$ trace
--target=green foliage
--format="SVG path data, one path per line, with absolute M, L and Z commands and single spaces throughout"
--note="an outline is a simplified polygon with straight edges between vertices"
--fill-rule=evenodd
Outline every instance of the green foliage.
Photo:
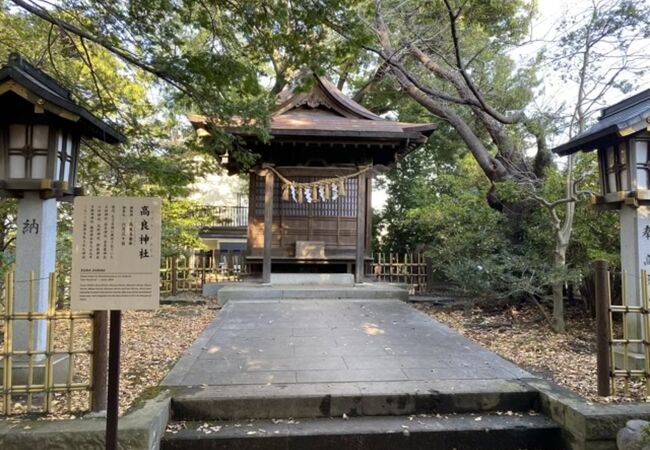
M 212 158 L 201 157 L 198 149 L 193 143 L 192 130 L 177 126 L 177 112 L 165 108 L 164 97 L 156 95 L 157 88 L 154 76 L 141 70 L 134 69 L 101 47 L 93 46 L 73 35 L 58 31 L 39 19 L 29 15 L 17 14 L 15 10 L 0 3 L 0 27 L 3 31 L 3 37 L 0 41 L 0 61 L 6 61 L 8 53 L 17 51 L 69 88 L 78 102 L 99 116 L 114 123 L 129 138 L 125 144 L 117 146 L 107 145 L 97 141 L 82 141 L 78 181 L 88 195 L 105 195 L 160 196 L 168 203 L 173 199 L 187 197 L 191 185 L 202 174 L 215 170 L 215 162 Z M 163 222 L 164 252 L 173 254 L 182 244 L 194 245 L 198 239 L 197 226 L 182 218 L 181 208 L 192 208 L 191 202 L 181 201 L 174 208 L 174 212 Z M 67 273 L 70 267 L 71 237 L 71 205 L 62 202 L 59 207 L 59 226 L 57 249 L 57 265 L 60 273 Z M 3 199 L 0 208 L 0 217 L 5 223 L 0 239 L 3 248 L 0 271 L 5 270 L 13 260 L 12 234 L 15 202 Z M 179 243 L 170 242 L 178 237 Z
M 511 294 L 516 289 L 512 284 L 514 273 L 527 274 L 534 269 L 525 270 L 521 252 L 517 252 L 503 231 L 505 216 L 489 207 L 485 201 L 486 189 L 485 177 L 479 172 L 469 157 L 465 157 L 456 168 L 438 170 L 434 178 L 427 178 L 410 173 L 410 180 L 422 179 L 416 182 L 421 192 L 420 204 L 399 213 L 401 220 L 393 223 L 383 244 L 397 251 L 415 248 L 419 244 L 424 244 L 438 274 L 469 291 L 480 293 L 492 293 L 496 295 Z M 390 214 L 392 197 L 385 212 Z
M 200 205 L 194 201 L 183 199 L 177 199 L 172 201 L 163 201 L 162 206 L 162 224 L 163 222 L 161 251 L 162 257 L 177 256 L 186 253 L 192 249 L 200 249 L 205 247 L 198 237 L 198 232 L 201 227 L 210 225 L 210 218 L 205 216 L 197 216 L 192 214 L 193 210 L 197 210 Z
M 530 200 L 522 211 L 505 214 L 490 208 L 485 199 L 490 186 L 470 156 L 463 157 L 457 165 L 439 168 L 420 164 L 426 158 L 425 151 L 419 151 L 406 158 L 400 173 L 389 173 L 388 189 L 391 195 L 380 219 L 388 231 L 379 244 L 379 251 L 409 251 L 423 246 L 432 258 L 438 276 L 474 293 L 488 297 L 543 298 L 548 296 L 552 283 L 577 280 L 589 261 L 604 256 L 616 263 L 618 228 L 616 213 L 594 211 L 588 207 L 588 200 L 578 206 L 574 229 L 574 238 L 568 250 L 568 264 L 566 268 L 556 268 L 553 264 L 553 237 L 546 210 Z M 527 197 L 515 183 L 505 183 L 498 186 L 500 197 L 513 201 Z M 547 175 L 545 189 L 561 192 L 564 180 L 562 171 L 552 168 Z M 593 175 L 584 181 L 582 188 L 593 188 L 598 179 Z M 588 155 L 581 164 L 587 165 L 593 163 Z M 402 199 L 409 200 L 402 206 Z
M 400 84 L 409 95 L 395 89 L 395 83 L 387 77 L 377 82 L 378 88 L 366 96 L 374 109 L 387 102 L 401 120 L 429 118 L 424 109 L 409 102 L 409 97 L 455 126 L 454 130 L 444 122 L 428 142 L 425 154 L 411 155 L 384 181 L 390 198 L 380 220 L 387 232 L 379 246 L 394 251 L 408 251 L 426 246 L 442 277 L 470 290 L 492 296 L 531 296 L 538 299 L 553 294 L 554 329 L 562 330 L 562 283 L 578 279 L 586 264 L 595 257 L 605 257 L 617 266 L 618 215 L 590 210 L 583 196 L 574 215 L 574 192 L 565 167 L 554 165 L 547 147 L 547 138 L 565 133 L 571 136 L 582 130 L 610 87 L 624 92 L 632 86 L 629 75 L 638 75 L 647 63 L 647 52 L 635 50 L 635 40 L 649 36 L 648 21 L 636 4 L 627 0 L 595 1 L 583 16 L 567 17 L 562 24 L 562 37 L 518 68 L 511 58 L 513 49 L 526 39 L 526 29 L 535 10 L 535 2 L 413 1 L 382 1 L 386 28 L 381 48 L 399 61 Z M 578 101 L 554 111 L 542 101 L 535 101 L 533 93 L 538 87 L 544 70 L 559 70 L 567 82 L 566 93 Z M 581 180 L 579 190 L 599 191 L 593 156 L 579 156 L 573 175 Z M 485 103 L 502 112 L 525 111 L 525 120 L 514 124 L 489 112 L 489 108 L 469 107 L 457 98 L 467 98 L 469 78 L 473 79 L 469 101 L 481 94 Z M 492 183 L 472 169 L 463 145 L 456 145 L 460 133 Z M 507 176 L 495 176 L 493 169 L 502 163 Z M 448 17 L 459 10 L 453 25 Z M 530 151 L 536 147 L 537 157 Z
M 65 32 L 55 32 L 65 40 L 76 41 L 70 35 L 76 34 L 85 36 L 83 42 L 90 51 L 112 53 L 111 59 L 125 65 L 124 71 L 142 76 L 141 72 L 152 78 L 160 96 L 166 99 L 171 110 L 183 109 L 216 117 L 223 123 L 235 117 L 242 123 L 252 124 L 251 130 L 264 140 L 269 138 L 264 128 L 273 97 L 298 70 L 308 66 L 317 71 L 333 62 L 341 62 L 355 52 L 346 40 L 326 40 L 330 32 L 329 23 L 342 23 L 360 30 L 353 2 L 346 0 L 328 0 L 320 2 L 288 2 L 281 0 L 237 0 L 225 2 L 208 2 L 201 0 L 162 1 L 156 0 L 142 0 L 126 2 L 108 2 L 100 0 L 61 0 L 52 8 L 26 1 L 16 2 L 23 10 L 13 8 L 13 16 L 29 11 L 51 23 L 66 23 Z M 213 151 L 218 154 L 233 144 L 231 137 L 221 129 L 214 128 Z M 233 152 L 233 158 L 242 157 L 239 163 L 248 163 L 251 155 L 244 152 Z M 352 40 L 358 48 L 366 32 L 360 32 Z M 73 46 L 66 56 L 75 56 L 76 50 Z M 97 81 L 102 82 L 103 74 L 97 74 Z M 272 89 L 267 89 L 267 82 L 273 83 Z M 39 27 L 46 23 L 39 19 Z
M 315 2 L 288 2 L 280 0 L 235 0 L 227 2 L 152 0 L 109 2 L 98 0 L 62 0 L 35 12 L 62 20 L 88 35 L 84 39 L 0 0 L 0 60 L 17 50 L 68 86 L 78 102 L 117 125 L 128 137 L 127 144 L 117 147 L 86 141 L 82 149 L 80 180 L 91 195 L 153 195 L 163 197 L 163 254 L 172 256 L 198 244 L 196 230 L 203 224 L 189 215 L 194 203 L 183 200 L 197 175 L 215 170 L 213 159 L 196 157 L 202 153 L 179 118 L 188 110 L 216 116 L 224 123 L 236 117 L 261 139 L 268 139 L 266 125 L 271 99 L 295 73 L 307 66 L 318 72 L 338 73 L 353 91 L 365 86 L 380 64 L 373 27 L 375 1 L 326 0 Z M 578 205 L 567 268 L 553 268 L 554 237 L 547 210 L 531 199 L 531 192 L 551 200 L 563 197 L 564 170 L 550 166 L 543 177 L 533 178 L 534 189 L 508 182 L 493 187 L 467 155 L 467 147 L 449 123 L 436 118 L 406 95 L 390 76 L 379 76 L 362 99 L 367 107 L 403 121 L 436 122 L 440 125 L 424 149 L 407 156 L 383 179 L 390 201 L 376 221 L 388 234 L 375 242 L 383 250 L 406 251 L 426 246 L 442 276 L 468 289 L 496 296 L 543 296 L 552 282 L 574 279 L 587 261 L 606 254 L 611 262 L 617 253 L 618 226 L 615 213 L 598 213 L 586 207 L 586 201 Z M 529 110 L 539 83 L 538 69 L 545 60 L 539 55 L 525 67 L 516 67 L 511 50 L 526 38 L 536 1 L 449 0 L 454 11 L 463 6 L 457 23 L 462 62 L 487 103 L 501 112 Z M 427 87 L 458 98 L 458 92 L 449 81 L 433 74 L 403 48 L 414 42 L 440 65 L 453 72 L 455 58 L 448 13 L 442 0 L 383 0 L 384 17 L 400 63 Z M 548 51 L 555 69 L 565 72 L 567 80 L 575 81 L 584 45 L 606 43 L 592 55 L 597 64 L 590 66 L 587 92 L 600 93 L 598 84 L 614 75 L 607 68 L 607 41 L 627 51 L 636 37 L 648 37 L 647 20 L 635 2 L 618 0 L 584 27 L 567 17 L 566 32 L 555 53 Z M 557 114 L 540 113 L 523 125 L 504 125 L 504 133 L 495 136 L 474 108 L 442 101 L 465 122 L 490 155 L 503 156 L 510 149 L 526 160 L 533 128 L 537 137 L 562 132 Z M 214 125 L 208 155 L 228 153 L 243 167 L 253 164 L 257 156 Z M 59 242 L 60 256 L 70 247 L 69 206 L 63 206 Z M 0 211 L 7 224 L 0 243 L 5 247 L 11 241 L 12 204 Z M 485 199 L 496 192 L 502 201 L 502 212 L 490 208 Z M 598 182 L 592 171 L 580 187 L 597 191 Z M 577 174 L 595 165 L 590 156 L 578 160 Z M 583 126 L 585 110 L 568 108 Z M 632 86 L 623 80 L 611 84 L 624 90 Z M 599 100 L 589 96 L 585 100 L 593 107 Z M 638 76 L 638 64 L 627 67 Z
M 641 437 L 642 442 L 650 442 L 650 424 L 647 424 L 642 428 Z
M 187 186 L 206 169 L 192 163 L 197 150 L 183 143 L 183 133 L 190 137 L 190 130 L 177 127 L 175 112 L 163 109 L 162 98 L 155 98 L 155 77 L 141 70 L 134 69 L 101 47 L 95 46 L 71 34 L 58 31 L 34 16 L 17 13 L 3 6 L 0 10 L 0 28 L 5 30 L 0 45 L 0 61 L 5 61 L 9 52 L 18 51 L 43 70 L 53 76 L 71 91 L 78 102 L 99 116 L 114 123 L 129 139 L 121 146 L 106 145 L 97 141 L 83 141 L 80 160 L 79 181 L 91 194 L 159 195 L 164 197 L 183 196 L 187 194 Z M 74 12 L 62 10 L 68 15 Z

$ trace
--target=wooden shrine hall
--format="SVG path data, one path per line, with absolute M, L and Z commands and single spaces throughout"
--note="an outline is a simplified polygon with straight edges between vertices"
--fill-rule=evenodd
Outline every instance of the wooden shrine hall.
M 200 137 L 210 139 L 210 127 L 218 127 L 235 135 L 239 143 L 259 156 L 256 165 L 250 170 L 249 211 L 246 259 L 252 275 L 261 274 L 264 282 L 270 282 L 271 272 L 278 273 L 314 272 L 319 273 L 354 273 L 356 283 L 363 280 L 366 265 L 371 261 L 370 251 L 372 218 L 371 199 L 373 175 L 391 166 L 399 158 L 425 143 L 436 125 L 404 123 L 385 119 L 373 113 L 347 97 L 327 78 L 310 75 L 314 77 L 309 90 L 287 89 L 280 94 L 270 120 L 270 140 L 264 143 L 243 127 L 225 125 L 214 118 L 192 115 L 188 116 Z M 222 162 L 230 174 L 242 173 L 245 169 L 225 154 L 221 156 Z

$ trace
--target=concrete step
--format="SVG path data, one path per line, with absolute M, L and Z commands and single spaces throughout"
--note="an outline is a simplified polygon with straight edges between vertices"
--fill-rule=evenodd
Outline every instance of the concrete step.
M 183 449 L 206 450 L 228 449 L 233 450 L 330 450 L 421 450 L 513 450 L 517 449 L 540 450 L 562 450 L 559 428 L 545 417 L 534 415 L 417 415 L 413 416 L 399 416 L 273 420 L 233 422 L 200 422 L 172 423 L 160 444 L 163 450 L 179 450 Z
M 408 301 L 408 291 L 401 286 L 387 283 L 363 283 L 352 286 L 330 285 L 273 284 L 267 285 L 256 283 L 242 283 L 223 287 L 218 292 L 218 301 L 222 306 L 229 301 L 246 300 L 268 300 L 301 299 L 335 300 L 340 299 L 381 300 L 394 299 Z
M 527 412 L 538 408 L 538 393 L 517 380 L 437 380 L 431 381 L 341 383 L 308 383 L 292 385 L 289 393 L 284 385 L 273 384 L 265 385 L 236 385 L 193 387 L 195 388 L 180 387 L 174 391 L 172 401 L 172 412 L 174 420 L 209 420 L 276 419 L 292 417 L 316 417 L 367 416 L 450 413 L 483 413 L 497 411 Z

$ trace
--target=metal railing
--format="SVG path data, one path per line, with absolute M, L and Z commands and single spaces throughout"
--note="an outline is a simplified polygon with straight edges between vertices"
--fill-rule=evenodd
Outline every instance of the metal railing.
M 50 274 L 48 281 L 48 301 L 46 311 L 35 311 L 35 285 L 38 281 L 32 273 L 27 281 L 16 281 L 14 273 L 5 274 L 2 296 L 0 300 L 2 333 L 0 360 L 2 372 L 0 379 L 0 411 L 5 415 L 38 412 L 69 412 L 90 409 L 92 386 L 93 313 L 56 309 L 56 274 Z M 28 307 L 24 312 L 16 310 L 16 282 L 28 282 Z M 27 328 L 26 349 L 15 348 L 15 327 Z M 38 326 L 46 332 L 44 346 L 34 344 Z M 86 339 L 79 339 L 82 334 Z
M 195 209 L 191 212 L 191 216 L 203 219 L 209 219 L 209 223 L 208 227 L 246 227 L 248 224 L 248 206 L 230 206 L 206 205 Z

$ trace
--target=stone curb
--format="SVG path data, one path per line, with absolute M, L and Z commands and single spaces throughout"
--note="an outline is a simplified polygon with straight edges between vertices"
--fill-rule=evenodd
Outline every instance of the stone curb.
M 650 420 L 650 404 L 615 404 L 610 405 L 592 404 L 572 392 L 549 381 L 538 379 L 522 380 L 539 392 L 541 412 L 554 421 L 562 428 L 566 447 L 570 450 L 617 450 L 616 438 L 618 430 L 623 428 L 628 420 L 633 419 Z
M 51 450 L 100 450 L 105 448 L 105 419 L 77 419 L 75 420 L 47 421 L 25 421 L 17 423 L 0 422 L 0 449 L 5 450 L 22 450 L 26 449 Z M 160 446 L 160 441 L 164 433 L 171 414 L 171 396 L 167 390 L 154 398 L 145 402 L 135 410 L 120 418 L 118 436 L 120 449 L 137 450 L 158 450 Z

